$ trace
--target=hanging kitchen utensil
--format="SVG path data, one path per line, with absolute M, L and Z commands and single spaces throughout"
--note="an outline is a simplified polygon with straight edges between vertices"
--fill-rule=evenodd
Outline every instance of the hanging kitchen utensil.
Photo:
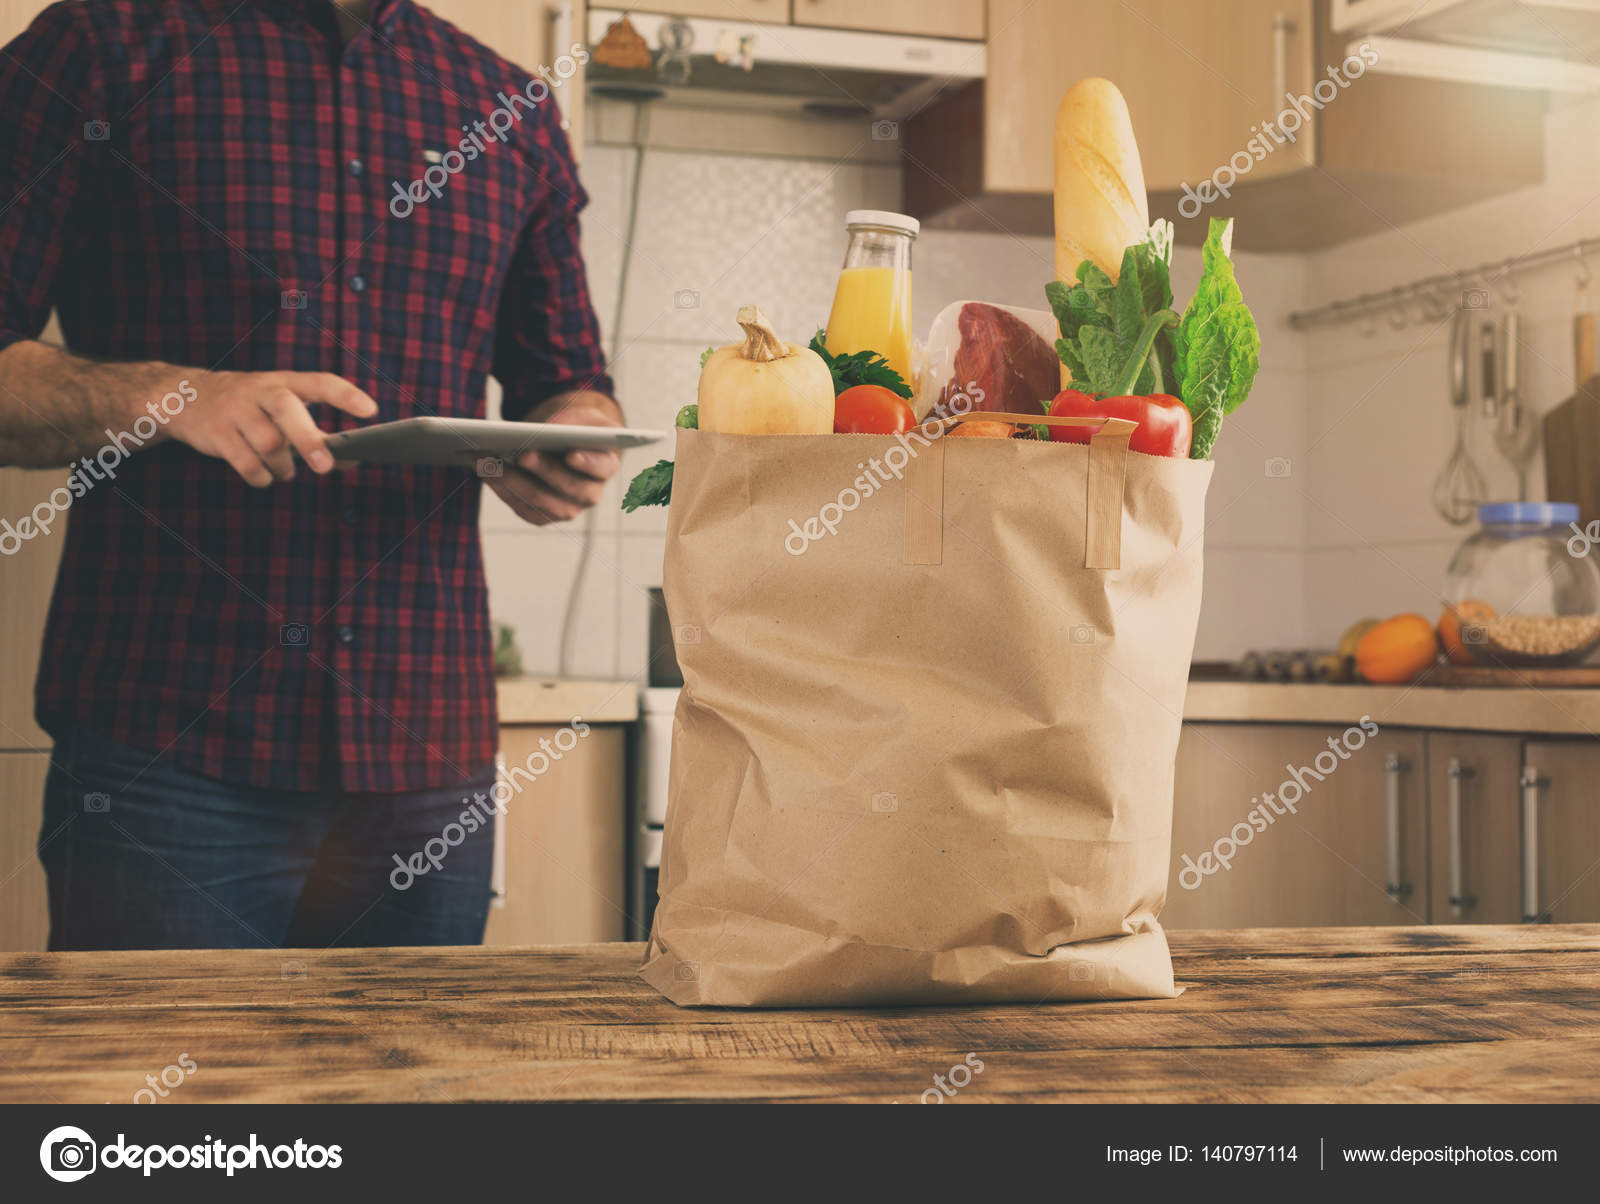
M 1456 420 L 1456 438 L 1452 453 L 1433 484 L 1433 502 L 1435 509 L 1446 521 L 1456 525 L 1464 525 L 1475 517 L 1477 508 L 1487 495 L 1487 485 L 1482 473 L 1472 461 L 1466 446 L 1466 423 L 1469 400 L 1468 376 L 1470 321 L 1467 309 L 1458 309 L 1452 325 L 1448 362 L 1451 406 Z
M 1497 368 L 1496 327 L 1493 317 L 1485 316 L 1481 321 L 1479 327 L 1480 395 L 1483 415 L 1492 421 L 1497 417 L 1499 406 L 1499 376 Z
M 1527 501 L 1527 469 L 1539 439 L 1540 429 L 1537 418 L 1528 411 L 1521 398 L 1519 380 L 1520 316 L 1513 310 L 1504 314 L 1501 352 L 1502 370 L 1499 411 L 1494 430 L 1495 445 L 1501 454 L 1512 466 L 1517 476 L 1517 501 Z

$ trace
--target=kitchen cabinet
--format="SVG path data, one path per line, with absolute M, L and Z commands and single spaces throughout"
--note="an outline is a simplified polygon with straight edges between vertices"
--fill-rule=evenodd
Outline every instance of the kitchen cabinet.
M 595 7 L 621 7 L 628 10 L 636 9 L 647 13 L 690 17 L 719 18 L 734 21 L 787 24 L 790 20 L 790 0 L 639 0 L 628 4 L 597 3 Z
M 1171 878 L 1162 922 L 1172 928 L 1414 924 L 1427 922 L 1428 851 L 1423 734 L 1391 730 L 1346 737 L 1347 728 L 1269 724 L 1189 724 L 1185 725 L 1177 758 Z M 1208 873 L 1188 871 L 1209 850 L 1222 853 L 1231 864 Z M 1296 809 L 1279 814 L 1264 797 L 1268 792 Z M 1293 779 L 1300 788 L 1298 801 L 1280 788 Z M 1217 843 L 1250 834 L 1232 852 Z M 1349 754 L 1340 759 L 1328 740 L 1341 741 Z
M 625 939 L 627 914 L 627 734 L 638 713 L 637 687 L 633 682 L 566 681 L 514 678 L 500 681 L 502 780 L 513 788 L 498 825 L 494 899 L 484 943 L 499 945 L 586 943 Z
M 587 7 L 585 0 L 554 0 L 548 3 L 507 3 L 503 0 L 428 0 L 427 7 L 521 68 L 533 73 L 541 67 L 551 67 L 572 45 L 584 41 Z M 567 134 L 575 155 L 581 159 L 584 103 L 584 74 L 582 66 L 553 92 L 564 116 Z M 744 0 L 750 4 L 761 0 Z
M 33 686 L 44 624 L 65 534 L 66 515 L 61 514 L 50 532 L 24 540 L 0 526 L 0 750 L 46 750 L 52 742 L 33 721 Z M 14 533 L 18 520 L 30 513 L 66 480 L 66 470 L 29 470 L 0 468 L 0 522 L 9 522 Z
M 1436 923 L 1517 923 L 1521 921 L 1520 794 L 1522 743 L 1520 737 L 1439 731 L 1428 734 L 1427 792 L 1429 803 L 1430 915 Z
M 44 873 L 35 853 L 42 820 L 44 780 L 50 763 L 47 752 L 4 752 L 0 754 L 0 950 L 12 952 L 45 950 L 48 931 L 48 920 Z
M 981 39 L 984 35 L 984 6 L 981 0 L 878 0 L 865 4 L 857 0 L 793 0 L 793 24 L 961 39 Z
M 1235 246 L 1252 250 L 1304 250 L 1329 245 L 1536 183 L 1543 177 L 1543 93 L 1392 76 L 1366 70 L 1341 89 L 1325 73 L 1346 60 L 1347 40 L 1326 28 L 1325 7 L 1306 0 L 1229 0 L 1227 19 L 1193 0 L 1055 0 L 988 0 L 987 79 L 946 93 L 903 125 L 905 206 L 931 227 L 993 229 L 1040 234 L 1053 232 L 1053 125 L 1060 98 L 1070 83 L 1087 76 L 1109 77 L 1126 96 L 1141 154 L 1152 215 L 1175 220 L 1179 242 L 1199 243 L 1212 216 L 1238 217 Z M 1307 96 L 1320 80 L 1336 91 L 1323 104 L 1299 103 L 1307 122 L 1292 141 L 1253 140 L 1287 108 L 1286 93 Z M 1187 186 L 1197 187 L 1236 156 L 1244 167 L 1228 198 L 1179 210 Z
M 1521 838 L 1516 845 L 1524 867 L 1521 877 L 1523 919 L 1533 916 L 1558 922 L 1600 918 L 1600 740 L 1530 741 L 1525 745 L 1520 819 Z

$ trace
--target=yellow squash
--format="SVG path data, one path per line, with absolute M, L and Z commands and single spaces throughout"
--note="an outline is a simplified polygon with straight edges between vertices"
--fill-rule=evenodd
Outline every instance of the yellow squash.
M 745 342 L 721 347 L 712 353 L 703 367 L 698 386 L 698 426 L 700 430 L 735 434 L 830 434 L 833 430 L 835 393 L 831 373 L 821 357 L 808 348 L 782 342 L 757 306 L 744 306 L 736 317 L 745 334 Z

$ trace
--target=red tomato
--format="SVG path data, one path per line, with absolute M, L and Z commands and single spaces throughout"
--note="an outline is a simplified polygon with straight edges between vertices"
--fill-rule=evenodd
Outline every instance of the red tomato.
M 1049 413 L 1054 416 L 1077 417 L 1117 417 L 1138 423 L 1130 439 L 1130 449 L 1150 455 L 1187 458 L 1191 449 L 1192 423 L 1188 410 L 1178 398 L 1166 394 L 1097 398 L 1070 388 L 1059 393 L 1051 404 Z M 1064 427 L 1050 426 L 1049 430 L 1052 441 L 1087 443 L 1094 432 L 1092 427 Z
M 893 434 L 908 431 L 915 425 L 915 415 L 909 403 L 885 386 L 862 384 L 847 389 L 838 395 L 835 402 L 834 433 Z

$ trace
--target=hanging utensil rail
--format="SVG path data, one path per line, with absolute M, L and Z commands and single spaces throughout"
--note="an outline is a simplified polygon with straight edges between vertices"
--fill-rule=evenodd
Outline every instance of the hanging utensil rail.
M 1291 313 L 1288 318 L 1289 327 L 1299 330 L 1350 320 L 1362 316 L 1402 313 L 1408 304 L 1440 304 L 1448 291 L 1460 292 L 1475 284 L 1504 290 L 1520 273 L 1576 259 L 1584 276 L 1588 276 L 1587 255 L 1600 253 L 1600 238 L 1587 238 L 1547 249 L 1480 264 L 1457 272 L 1438 274 L 1382 291 L 1339 300 L 1313 309 Z M 1434 320 L 1442 320 L 1444 315 L 1441 311 Z

